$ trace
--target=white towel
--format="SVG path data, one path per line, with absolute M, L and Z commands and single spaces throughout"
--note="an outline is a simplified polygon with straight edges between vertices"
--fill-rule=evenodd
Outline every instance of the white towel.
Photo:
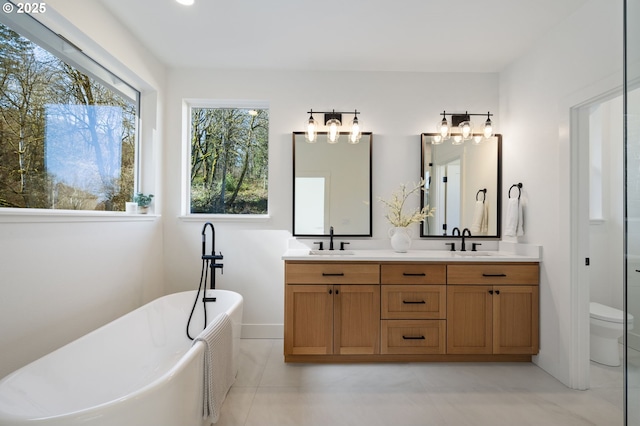
M 472 235 L 480 235 L 488 233 L 488 202 L 477 200 L 474 207 L 474 212 L 472 224 L 470 228 Z
M 520 202 L 519 198 L 509 198 L 507 206 L 505 236 L 520 236 L 524 235 L 523 224 L 523 214 L 522 205 Z
M 215 424 L 219 419 L 222 406 L 228 392 L 235 379 L 235 375 L 232 366 L 232 326 L 231 321 L 226 313 L 220 313 L 194 340 L 194 344 L 199 341 L 205 345 L 204 362 L 203 397 L 203 419 Z

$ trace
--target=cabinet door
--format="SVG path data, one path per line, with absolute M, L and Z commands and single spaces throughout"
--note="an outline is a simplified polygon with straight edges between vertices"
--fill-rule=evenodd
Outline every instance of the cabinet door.
M 517 286 L 495 286 L 493 303 L 494 307 L 493 350 L 495 354 L 538 354 L 539 338 L 539 301 L 538 286 Z
M 333 285 L 287 285 L 285 296 L 285 355 L 316 355 L 331 354 L 333 350 Z
M 380 345 L 380 285 L 335 285 L 334 290 L 334 354 L 378 354 Z
M 462 285 L 447 286 L 447 354 L 491 354 L 493 350 L 492 341 L 493 313 L 492 300 L 493 287 L 481 285 L 466 286 Z

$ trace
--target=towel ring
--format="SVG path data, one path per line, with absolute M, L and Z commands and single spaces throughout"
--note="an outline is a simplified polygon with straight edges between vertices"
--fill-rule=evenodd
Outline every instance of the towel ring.
M 482 202 L 484 203 L 486 199 L 486 195 L 487 189 L 485 188 L 478 190 L 478 191 L 476 195 L 476 201 L 480 201 L 478 199 L 478 195 L 481 193 L 483 193 L 483 197 Z
M 520 199 L 521 195 L 521 189 L 523 185 L 521 184 L 523 183 L 519 183 L 511 186 L 509 190 L 509 198 L 511 198 L 511 190 L 515 187 L 519 188 L 518 189 L 518 199 Z

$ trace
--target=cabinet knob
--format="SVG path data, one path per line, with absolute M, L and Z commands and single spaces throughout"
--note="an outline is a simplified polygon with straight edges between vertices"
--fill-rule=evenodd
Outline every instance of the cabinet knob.
M 489 292 L 488 290 L 489 294 L 492 294 L 493 296 L 494 292 L 493 290 L 489 290 Z
M 498 295 L 501 293 L 499 292 L 501 291 L 497 290 L 494 292 Z
M 333 293 L 332 289 L 329 289 L 328 293 L 329 291 L 329 294 L 333 294 Z

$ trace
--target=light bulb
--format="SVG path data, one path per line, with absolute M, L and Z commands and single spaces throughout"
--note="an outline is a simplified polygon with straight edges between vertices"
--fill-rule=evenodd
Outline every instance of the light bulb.
M 338 141 L 339 134 L 338 133 L 338 128 L 341 123 L 336 119 L 332 119 L 327 122 L 327 124 L 329 127 L 328 139 L 328 143 L 337 143 Z
M 178 3 L 184 5 L 189 6 L 194 4 L 194 0 L 176 0 Z
M 306 124 L 307 128 L 307 130 L 305 134 L 305 139 L 310 143 L 315 143 L 317 140 L 316 134 L 317 124 L 316 120 L 312 117 L 312 114 Z
M 492 122 L 488 117 L 487 119 L 484 126 L 483 133 L 485 138 L 489 138 L 493 136 L 493 133 Z
M 474 135 L 473 138 L 475 144 L 480 144 L 482 142 L 483 136 L 483 135 L 476 134 L 478 135 Z
M 463 139 L 466 140 L 470 139 L 472 134 L 472 125 L 470 121 L 464 121 L 459 124 L 459 129 Z
M 452 144 L 457 145 L 459 145 L 463 143 L 464 141 L 463 137 L 460 135 L 457 134 L 453 136 L 453 140 Z
M 441 135 L 435 135 L 433 136 L 432 137 L 432 144 L 441 144 L 443 143 L 443 139 Z
M 357 116 L 355 116 L 351 124 L 351 134 L 350 134 L 348 142 L 354 144 L 358 143 L 361 136 L 361 133 L 359 121 L 358 122 Z
M 448 138 L 449 136 L 450 128 L 447 121 L 445 116 L 441 122 L 437 129 L 443 140 Z

